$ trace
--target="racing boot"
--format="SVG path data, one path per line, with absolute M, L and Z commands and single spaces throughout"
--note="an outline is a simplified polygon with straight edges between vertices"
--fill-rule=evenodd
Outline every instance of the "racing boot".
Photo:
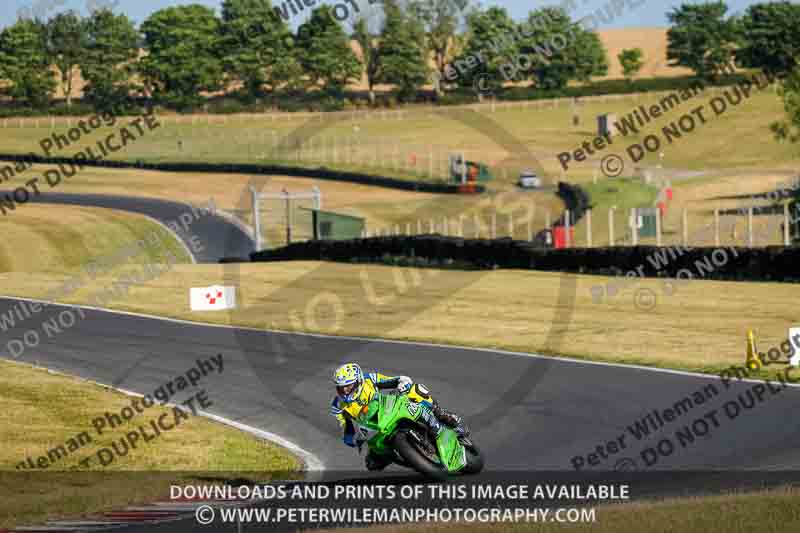
M 462 418 L 454 413 L 444 410 L 432 396 L 428 389 L 423 385 L 418 383 L 413 385 L 408 394 L 411 399 L 418 402 L 423 401 L 428 403 L 431 407 L 432 416 L 423 415 L 424 420 L 431 430 L 432 434 L 437 435 L 440 433 L 442 424 L 451 428 L 458 434 L 459 438 L 465 438 L 469 435 L 469 431 L 463 423 Z
M 461 417 L 458 415 L 441 407 L 436 401 L 433 405 L 433 413 L 440 422 L 454 430 L 459 436 L 465 438 L 469 436 L 470 432 L 468 428 Z
M 391 464 L 393 460 L 391 456 L 385 455 L 381 455 L 374 453 L 370 451 L 365 458 L 365 465 L 368 470 L 373 471 L 380 471 L 384 469 Z

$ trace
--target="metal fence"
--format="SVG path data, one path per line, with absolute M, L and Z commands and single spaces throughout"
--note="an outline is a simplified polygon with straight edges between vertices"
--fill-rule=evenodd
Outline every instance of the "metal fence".
M 285 190 L 280 193 L 263 193 L 250 186 L 252 209 L 252 215 L 255 238 L 255 252 L 268 247 L 273 248 L 294 242 L 313 239 L 314 235 L 313 220 L 311 209 L 321 209 L 322 203 L 322 192 L 315 186 L 310 192 L 294 193 Z

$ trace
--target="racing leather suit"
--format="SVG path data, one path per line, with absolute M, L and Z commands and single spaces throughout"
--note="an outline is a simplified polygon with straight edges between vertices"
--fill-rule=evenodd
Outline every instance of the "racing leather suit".
M 387 376 L 377 372 L 365 373 L 363 385 L 359 396 L 355 401 L 347 402 L 337 395 L 331 403 L 331 413 L 337 420 L 343 432 L 343 442 L 350 447 L 360 447 L 361 442 L 358 441 L 355 422 L 363 407 L 368 404 L 377 390 L 395 390 L 401 394 L 408 393 L 418 401 L 427 403 L 435 416 L 424 420 L 431 432 L 435 435 L 441 431 L 440 423 L 452 428 L 462 435 L 467 436 L 468 432 L 460 416 L 444 409 L 436 402 L 425 387 L 420 384 L 414 384 L 408 376 Z M 392 460 L 377 455 L 370 451 L 365 460 L 367 468 L 371 470 L 378 470 L 384 468 L 390 464 Z

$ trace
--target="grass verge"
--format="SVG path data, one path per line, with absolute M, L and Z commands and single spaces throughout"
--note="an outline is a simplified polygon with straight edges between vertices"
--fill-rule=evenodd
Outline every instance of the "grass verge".
M 1 219 L 0 224 L 4 238 L 0 244 L 0 271 L 66 271 L 82 267 L 93 260 L 112 256 L 127 244 L 143 241 L 148 245 L 130 257 L 132 262 L 141 264 L 163 262 L 169 253 L 179 262 L 190 263 L 190 259 L 185 249 L 168 230 L 142 215 L 102 208 L 58 205 L 29 204 Z
M 623 533 L 640 533 L 645 530 L 649 533 L 778 533 L 792 533 L 800 529 L 800 512 L 796 503 L 800 490 L 792 487 L 787 487 L 748 493 L 741 493 L 717 496 L 670 499 L 658 502 L 629 503 L 597 507 L 596 523 L 492 524 L 459 524 L 443 525 L 417 524 L 406 526 L 369 527 L 362 530 L 377 533 L 405 533 L 411 531 L 423 533 L 462 531 L 473 533 L 551 533 L 560 532 Z M 325 533 L 343 533 L 347 529 L 336 529 Z
M 196 483 L 200 472 L 215 472 L 220 480 L 236 472 L 263 472 L 259 479 L 263 482 L 270 472 L 291 472 L 300 469 L 300 462 L 282 448 L 221 424 L 190 415 L 188 419 L 149 442 L 129 451 L 106 467 L 101 466 L 97 460 L 90 462 L 88 469 L 79 466 L 79 461 L 123 438 L 125 433 L 166 413 L 173 417 L 173 409 L 157 406 L 151 407 L 124 424 L 98 435 L 91 421 L 106 412 L 119 413 L 122 408 L 131 405 L 130 397 L 84 381 L 15 362 L 0 361 L 0 402 L 4 407 L 0 412 L 0 500 L 0 527 L 37 523 L 57 517 L 89 516 L 110 508 L 169 498 L 170 483 Z M 87 432 L 92 440 L 44 470 L 26 473 L 16 466 L 30 456 L 33 460 L 82 432 Z M 204 483 L 214 482 L 206 476 Z
M 401 268 L 397 267 L 316 262 L 287 262 L 232 265 L 176 265 L 172 270 L 141 285 L 131 286 L 126 298 L 112 301 L 109 307 L 183 319 L 265 328 L 408 340 L 565 355 L 587 359 L 713 373 L 744 362 L 747 329 L 754 329 L 761 352 L 786 340 L 787 329 L 796 323 L 795 303 L 800 295 L 800 285 L 688 280 L 665 292 L 662 280 L 646 279 L 621 287 L 617 295 L 594 304 L 591 289 L 615 278 L 518 270 L 470 271 Z M 187 295 L 191 287 L 238 283 L 240 310 L 229 314 L 201 314 L 189 312 Z M 54 274 L 5 273 L 0 276 L 6 294 L 40 297 L 64 282 L 67 277 Z M 70 303 L 90 302 L 90 296 L 115 278 L 105 275 L 78 289 L 65 300 Z M 643 310 L 637 299 L 638 289 L 649 289 L 655 297 L 652 307 Z M 552 343 L 551 328 L 559 328 L 558 343 Z M 782 369 L 783 365 L 769 365 L 766 372 Z

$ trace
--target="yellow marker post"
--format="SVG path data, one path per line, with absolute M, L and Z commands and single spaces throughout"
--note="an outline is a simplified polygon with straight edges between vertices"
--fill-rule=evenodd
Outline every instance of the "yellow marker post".
M 763 363 L 759 356 L 756 346 L 754 334 L 752 330 L 748 330 L 747 342 L 747 346 L 746 367 L 750 370 L 759 370 L 763 367 Z

